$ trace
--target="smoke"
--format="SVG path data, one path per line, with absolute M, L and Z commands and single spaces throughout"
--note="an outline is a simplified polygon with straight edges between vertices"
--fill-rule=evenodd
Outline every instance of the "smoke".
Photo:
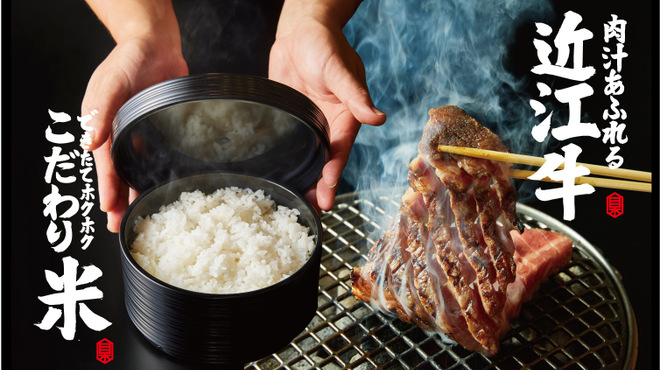
M 428 118 L 428 109 L 448 104 L 457 105 L 498 134 L 515 153 L 540 154 L 543 148 L 531 138 L 531 129 L 538 121 L 529 105 L 529 97 L 524 92 L 524 83 L 507 69 L 509 50 L 519 28 L 524 23 L 546 21 L 552 14 L 552 8 L 548 0 L 509 0 L 491 1 L 469 0 L 435 0 L 413 1 L 391 0 L 366 0 L 343 30 L 347 38 L 364 62 L 369 90 L 376 106 L 388 114 L 388 120 L 384 127 L 362 126 L 343 176 L 355 190 L 400 187 L 406 185 L 407 165 L 417 154 L 417 146 Z
M 392 199 L 398 199 L 406 187 L 409 162 L 417 155 L 417 147 L 427 121 L 429 109 L 449 104 L 459 106 L 485 126 L 496 132 L 513 152 L 532 154 L 543 148 L 531 137 L 531 129 L 538 121 L 529 105 L 526 83 L 512 73 L 509 66 L 510 49 L 517 36 L 516 31 L 526 22 L 546 21 L 553 11 L 547 0 L 430 0 L 416 1 L 394 0 L 366 0 L 344 29 L 344 33 L 365 64 L 368 88 L 376 106 L 388 114 L 388 120 L 385 127 L 362 126 L 342 178 L 357 190 L 388 190 L 360 193 L 363 200 L 381 205 L 380 201 L 371 198 L 383 194 Z M 476 218 L 463 211 L 452 212 L 446 191 L 438 185 L 437 199 L 440 205 L 428 211 L 433 214 L 432 225 L 415 233 L 415 227 L 404 229 L 408 215 L 396 215 L 370 266 L 381 266 L 372 291 L 371 304 L 390 314 L 388 307 L 403 308 L 421 303 L 420 295 L 437 299 L 436 310 L 429 318 L 420 318 L 439 326 L 430 329 L 456 333 L 455 328 L 443 328 L 444 314 L 462 312 L 474 317 L 474 306 L 486 311 L 479 300 L 471 301 L 469 305 L 460 304 L 441 287 L 449 287 L 447 272 L 450 268 L 460 270 L 458 274 L 462 286 L 470 286 L 476 294 L 486 288 L 476 276 L 487 271 L 471 263 L 478 260 L 485 266 L 489 258 L 472 245 L 485 244 L 484 237 L 467 225 L 473 225 Z M 512 247 L 509 222 L 496 222 L 498 241 L 510 251 Z M 423 247 L 399 248 L 398 232 L 410 232 L 414 243 L 422 243 Z M 415 203 L 424 201 L 419 193 L 409 192 L 404 196 L 410 213 L 415 213 Z M 415 280 L 424 270 L 431 293 L 416 289 Z M 378 225 L 387 225 L 390 221 L 367 208 L 363 212 Z M 385 262 L 394 259 L 403 263 L 392 270 Z M 375 270 L 366 270 L 362 276 L 370 280 Z M 464 246 L 458 235 L 469 242 Z M 452 268 L 447 261 L 458 261 Z M 399 194 L 389 189 L 401 189 Z M 394 214 L 390 207 L 385 213 Z M 498 337 L 491 332 L 484 335 Z M 393 294 L 386 297 L 387 289 Z

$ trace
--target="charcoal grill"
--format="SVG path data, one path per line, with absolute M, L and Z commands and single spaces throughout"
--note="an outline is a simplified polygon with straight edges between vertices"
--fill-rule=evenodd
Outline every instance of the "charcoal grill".
M 324 229 L 317 312 L 305 330 L 281 351 L 247 365 L 246 369 L 502 369 L 628 369 L 634 367 L 637 347 L 637 330 L 633 312 L 619 274 L 603 257 L 599 250 L 570 228 L 545 214 L 522 204 L 517 205 L 522 222 L 528 226 L 563 232 L 574 241 L 571 263 L 543 284 L 531 301 L 524 304 L 519 317 L 512 320 L 512 328 L 501 342 L 501 349 L 496 357 L 488 357 L 445 342 L 437 335 L 427 333 L 415 326 L 375 310 L 351 295 L 350 268 L 365 264 L 367 251 L 384 232 L 398 209 L 400 198 L 395 190 L 380 193 L 372 192 L 347 194 L 337 197 L 335 209 L 324 214 L 321 221 Z

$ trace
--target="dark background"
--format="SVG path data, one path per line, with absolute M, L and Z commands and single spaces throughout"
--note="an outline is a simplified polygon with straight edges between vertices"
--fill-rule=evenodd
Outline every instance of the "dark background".
M 51 144 L 45 140 L 44 131 L 50 121 L 47 110 L 66 112 L 75 118 L 79 112 L 87 81 L 96 67 L 113 48 L 114 42 L 84 2 L 71 0 L 11 1 L 9 29 L 5 26 L 4 41 L 9 43 L 9 66 L 5 57 L 4 84 L 3 165 L 4 185 L 3 232 L 3 270 L 3 364 L 13 369 L 32 369 L 45 365 L 53 368 L 182 369 L 191 367 L 163 355 L 144 340 L 128 320 L 124 308 L 117 236 L 105 231 L 105 218 L 96 205 L 92 213 L 96 226 L 94 243 L 84 252 L 74 243 L 64 254 L 53 253 L 45 237 L 48 222 L 42 213 L 42 198 L 51 191 L 43 178 L 46 166 L 43 157 L 50 154 Z M 615 220 L 605 214 L 605 198 L 613 190 L 597 189 L 594 194 L 576 199 L 577 220 L 567 224 L 604 252 L 605 258 L 620 272 L 637 320 L 639 336 L 638 369 L 648 369 L 657 360 L 658 224 L 658 195 L 620 191 L 625 199 L 625 214 Z M 625 167 L 657 173 L 658 157 L 657 78 L 658 15 L 656 2 L 579 2 L 555 1 L 558 15 L 570 8 L 583 16 L 586 28 L 597 31 L 612 12 L 628 20 L 626 48 L 629 56 L 624 62 L 623 79 L 626 89 L 621 102 L 628 112 L 626 133 L 630 140 L 624 147 Z M 229 4 L 219 12 L 204 1 L 175 3 L 186 45 L 184 49 L 192 73 L 216 71 L 266 75 L 268 53 L 281 3 L 255 0 Z M 47 309 L 36 297 L 52 293 L 43 276 L 46 269 L 61 273 L 61 257 L 71 255 L 83 265 L 94 264 L 104 272 L 95 284 L 104 294 L 104 300 L 87 303 L 91 310 L 112 322 L 112 326 L 100 333 L 90 330 L 79 320 L 74 341 L 65 341 L 58 330 L 42 331 L 33 325 L 41 320 Z M 521 56 L 512 68 L 525 74 L 535 62 L 529 50 L 532 27 L 520 31 Z M 106 337 L 115 343 L 115 360 L 105 366 L 95 359 L 95 342 Z M 592 149 L 585 145 L 580 160 L 586 162 L 603 162 L 605 145 L 596 141 Z M 529 203 L 558 219 L 562 218 L 561 201 Z M 605 104 L 596 98 L 583 108 L 589 114 L 599 117 Z M 222 32 L 205 33 L 204 25 L 222 25 Z M 594 49 L 585 50 L 585 54 L 600 57 L 599 42 Z M 341 192 L 351 191 L 350 186 L 342 182 Z M 602 92 L 602 86 L 593 83 L 594 90 Z M 78 135 L 73 123 L 67 128 Z

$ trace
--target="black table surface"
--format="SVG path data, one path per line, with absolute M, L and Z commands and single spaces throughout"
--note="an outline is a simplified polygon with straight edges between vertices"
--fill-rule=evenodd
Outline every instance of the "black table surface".
M 194 366 L 173 360 L 149 344 L 134 327 L 125 313 L 117 236 L 105 230 L 105 217 L 95 204 L 90 215 L 95 224 L 94 242 L 84 251 L 75 242 L 65 254 L 54 253 L 46 238 L 47 219 L 43 214 L 43 199 L 51 188 L 44 180 L 46 165 L 44 157 L 50 155 L 52 145 L 43 136 L 50 121 L 48 109 L 76 116 L 90 75 L 115 44 L 84 2 L 71 0 L 49 1 L 48 0 L 11 1 L 10 22 L 4 22 L 5 54 L 3 76 L 10 89 L 4 88 L 3 161 L 4 188 L 3 227 L 3 364 L 13 369 L 35 369 L 41 366 L 66 369 L 110 368 L 125 369 L 186 369 Z M 620 191 L 625 199 L 625 215 L 615 219 L 605 214 L 605 199 L 611 190 L 597 189 L 595 193 L 575 200 L 579 218 L 566 224 L 603 251 L 603 255 L 620 273 L 637 320 L 639 343 L 637 362 L 640 369 L 652 368 L 657 356 L 658 209 L 657 194 Z M 584 15 L 617 13 L 629 20 L 627 50 L 630 56 L 624 75 L 629 105 L 627 135 L 637 144 L 629 144 L 626 161 L 641 170 L 656 170 L 658 162 L 657 71 L 657 3 L 654 10 L 651 2 L 598 2 L 597 6 L 556 1 L 557 8 L 563 11 L 574 8 Z M 52 292 L 44 276 L 44 270 L 61 271 L 62 259 L 66 254 L 76 258 L 81 266 L 93 264 L 104 274 L 94 282 L 103 293 L 103 299 L 88 303 L 90 309 L 113 323 L 101 332 L 90 330 L 78 320 L 75 340 L 65 341 L 58 329 L 41 330 L 34 325 L 42 320 L 48 308 L 36 298 Z M 263 21 L 258 30 L 241 28 L 241 18 L 250 13 L 249 8 L 260 3 L 255 0 L 232 13 L 229 26 L 237 28 L 219 41 L 222 51 L 239 47 L 230 41 L 232 33 L 259 32 L 253 55 L 236 53 L 203 60 L 191 65 L 191 70 L 265 74 L 269 49 L 280 3 L 261 4 Z M 104 337 L 114 341 L 115 359 L 104 365 L 95 358 L 95 344 Z M 529 204 L 558 219 L 562 218 L 561 201 L 543 202 L 531 200 Z M 341 191 L 352 191 L 351 186 L 342 182 Z M 176 11 L 185 12 L 185 6 L 179 1 Z

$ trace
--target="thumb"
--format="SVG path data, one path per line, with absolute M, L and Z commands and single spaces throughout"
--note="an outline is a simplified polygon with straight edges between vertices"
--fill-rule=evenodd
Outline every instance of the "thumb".
M 326 77 L 327 85 L 330 90 L 349 110 L 354 117 L 361 123 L 372 125 L 380 125 L 384 123 L 386 119 L 386 114 L 376 108 L 373 103 L 371 98 L 364 78 L 358 78 L 357 74 L 347 67 L 344 62 L 340 62 L 333 68 L 329 68 Z M 363 69 L 362 63 L 357 56 L 358 60 L 359 68 Z
M 125 102 L 128 98 L 127 93 L 128 89 L 123 86 L 119 79 L 115 79 L 108 74 L 104 74 L 99 75 L 99 69 L 91 77 L 86 90 L 81 107 L 82 116 L 92 116 L 94 119 L 89 120 L 86 125 L 86 140 L 82 143 L 85 150 L 92 151 L 96 150 L 108 140 L 112 127 L 112 122 L 118 110 Z

